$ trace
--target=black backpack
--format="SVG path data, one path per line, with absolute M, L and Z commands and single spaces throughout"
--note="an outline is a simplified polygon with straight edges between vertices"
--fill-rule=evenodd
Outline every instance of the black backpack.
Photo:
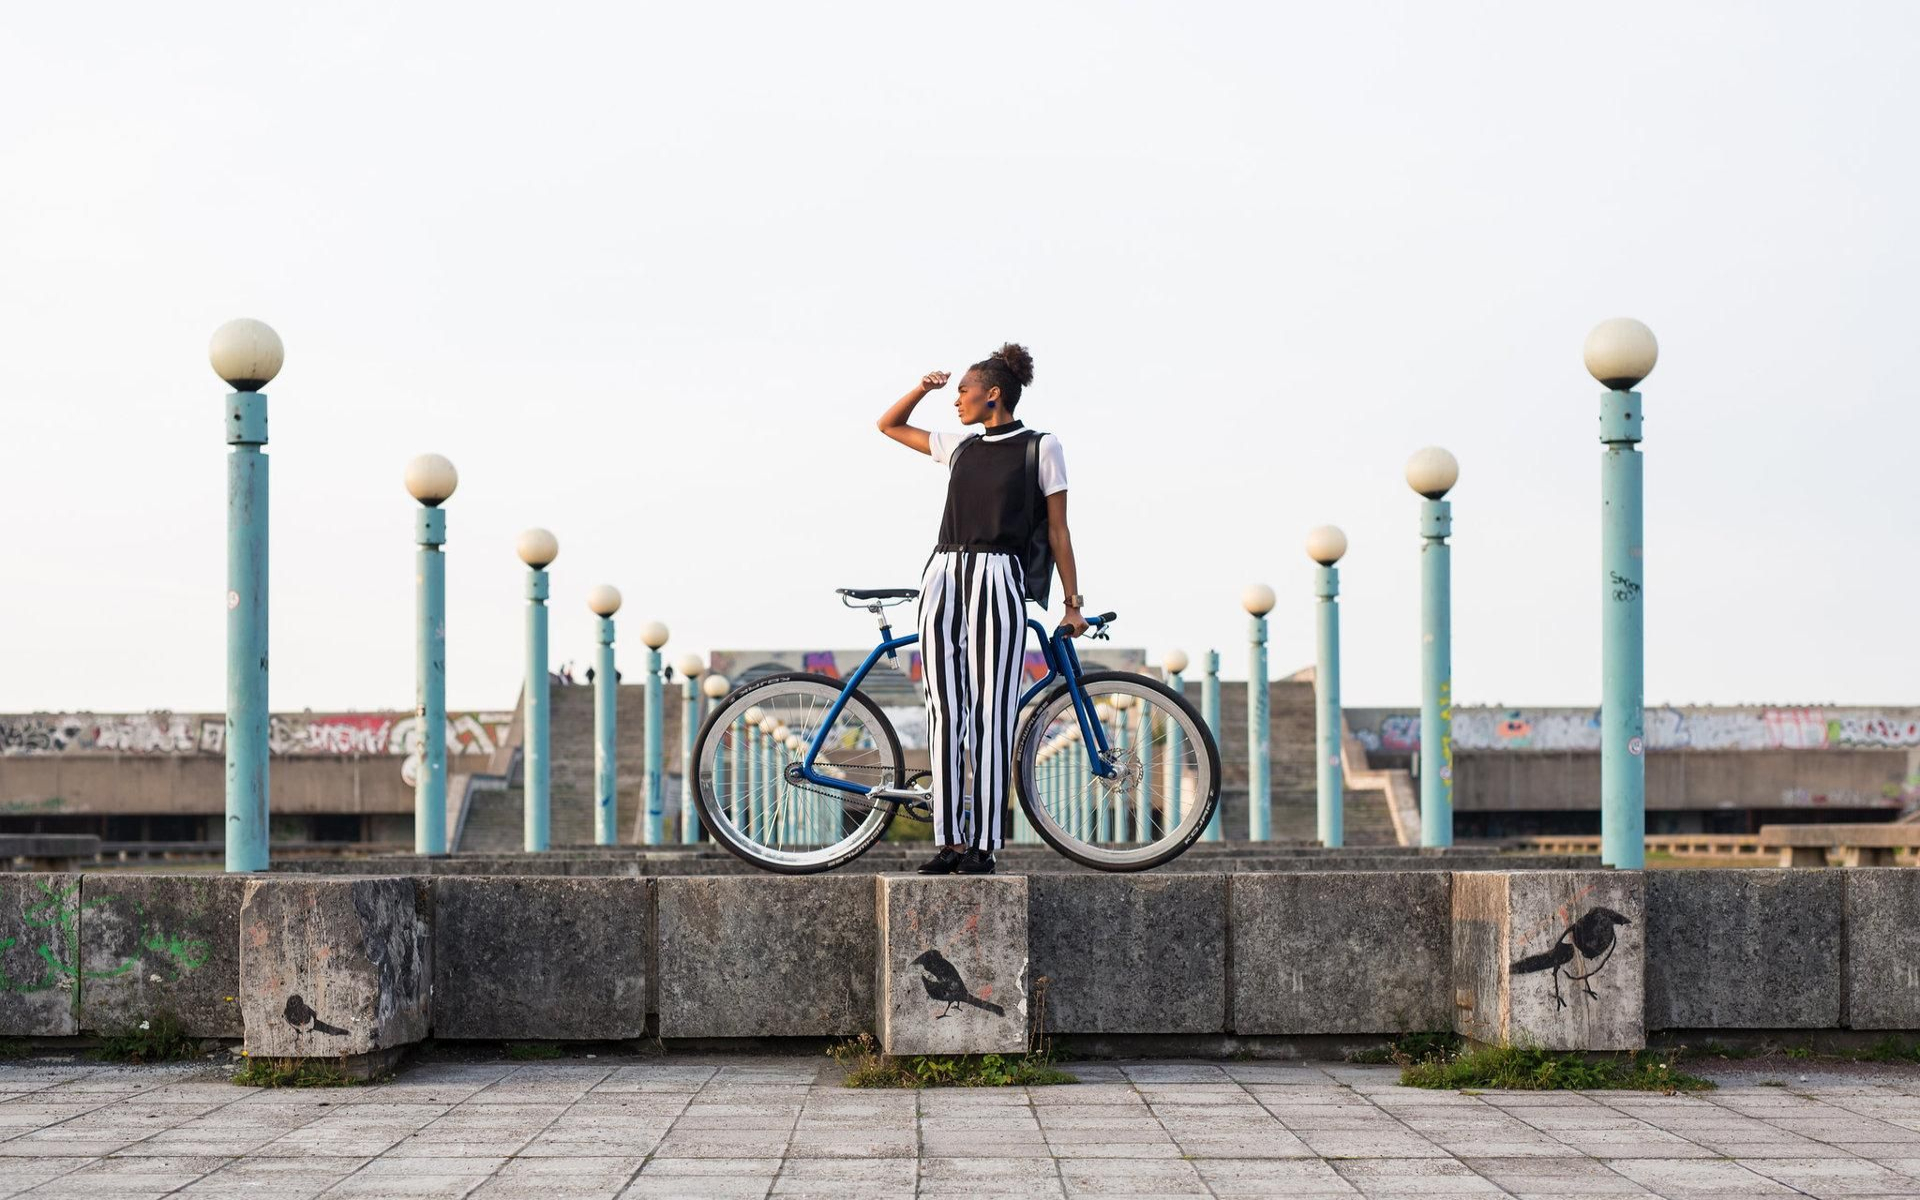
M 1044 498 L 1040 493 L 1039 470 L 1039 447 L 1045 433 L 1028 429 L 1025 433 L 1026 524 L 1028 529 L 1026 545 L 1021 556 L 1024 598 L 1043 607 L 1047 606 L 1054 566 L 1049 537 L 1049 523 Z M 954 459 L 976 439 L 967 438 L 954 450 Z

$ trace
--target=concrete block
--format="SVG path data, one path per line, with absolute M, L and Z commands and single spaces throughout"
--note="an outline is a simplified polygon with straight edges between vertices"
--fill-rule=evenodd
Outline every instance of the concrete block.
M 82 876 L 76 873 L 0 873 L 0 1037 L 69 1037 L 77 1033 L 80 993 L 78 937 Z
M 1846 949 L 1845 1025 L 1855 1029 L 1920 1030 L 1920 872 L 1908 868 L 1842 871 Z
M 1450 874 L 1444 870 L 1366 871 L 1351 872 L 1240 873 L 1231 877 L 1232 1031 L 1242 1035 L 1287 1035 L 1419 1032 L 1452 1028 Z
M 650 934 L 650 881 L 612 878 L 483 878 L 444 876 L 433 879 L 433 1034 L 444 1039 L 549 1039 L 612 1040 L 646 1036 Z
M 952 876 L 882 875 L 871 885 L 878 888 L 880 1039 L 884 1053 L 899 1055 L 1022 1053 L 1028 1049 L 1028 956 L 1029 878 L 1022 876 Z
M 411 879 L 285 878 L 249 881 L 243 901 L 240 920 L 241 1003 L 247 1053 L 257 1057 L 378 1058 L 426 1037 L 430 1026 L 431 942 Z
M 1225 1032 L 1227 979 L 1227 876 L 1223 874 L 1038 874 L 1028 878 L 1031 978 L 1047 977 L 1043 1023 L 1048 1031 L 1078 1033 L 1216 1033 Z
M 1651 871 L 1647 877 L 1647 1024 L 1655 1030 L 1833 1028 L 1840 1024 L 1843 994 L 1842 955 L 1845 877 L 1843 872 L 1769 869 Z
M 1456 872 L 1452 881 L 1454 1029 L 1464 1036 L 1491 1044 L 1532 1046 L 1555 1051 L 1618 1051 L 1644 1047 L 1645 966 L 1648 957 L 1647 892 L 1641 873 L 1618 871 Z
M 244 1032 L 240 1008 L 239 920 L 248 878 L 212 874 L 166 875 L 114 872 L 85 875 L 82 887 L 81 958 L 84 976 L 80 1016 L 81 1028 L 92 1033 L 119 1033 L 162 1014 L 174 1016 L 188 1035 L 237 1039 Z
M 874 883 L 866 876 L 753 876 L 666 877 L 656 880 L 659 957 L 659 1029 L 662 1037 L 846 1036 L 874 1029 L 876 952 Z

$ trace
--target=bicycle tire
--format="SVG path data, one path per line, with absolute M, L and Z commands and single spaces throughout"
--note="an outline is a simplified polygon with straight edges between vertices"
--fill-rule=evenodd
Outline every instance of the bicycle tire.
M 1111 852 L 1093 854 L 1081 840 L 1063 834 L 1038 801 L 1035 771 L 1040 738 L 1050 721 L 1043 719 L 1069 691 L 1064 680 L 1027 708 L 1016 736 L 1018 747 L 1016 789 L 1030 825 L 1048 845 L 1075 863 L 1102 871 L 1126 873 L 1153 869 L 1177 858 L 1202 836 L 1219 804 L 1221 772 L 1217 742 L 1197 708 L 1174 689 L 1150 677 L 1129 672 L 1099 671 L 1079 676 L 1083 691 L 1103 682 L 1124 684 L 1134 695 L 1143 690 L 1176 707 L 1191 723 L 1186 735 L 1200 734 L 1194 743 L 1202 748 L 1209 776 L 1196 817 L 1183 818 L 1184 834 L 1152 852 L 1116 863 Z
M 858 837 L 815 860 L 800 855 L 764 853 L 764 848 L 743 839 L 720 810 L 707 782 L 711 777 L 711 756 L 718 748 L 713 737 L 714 729 L 729 725 L 747 709 L 768 702 L 769 693 L 836 697 L 844 688 L 844 681 L 812 673 L 793 672 L 771 675 L 734 689 L 714 705 L 698 732 L 694 750 L 696 806 L 703 826 L 715 842 L 751 865 L 774 873 L 800 875 L 828 872 L 855 860 L 884 837 L 899 809 L 898 801 L 875 806 L 878 819 L 862 823 Z M 897 787 L 907 773 L 897 733 L 879 706 L 856 688 L 848 698 L 847 707 L 861 710 L 858 716 L 883 736 L 893 782 Z

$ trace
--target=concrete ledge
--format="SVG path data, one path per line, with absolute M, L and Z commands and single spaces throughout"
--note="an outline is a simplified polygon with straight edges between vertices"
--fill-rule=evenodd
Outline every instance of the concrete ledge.
M 874 1022 L 876 953 L 874 883 L 869 877 L 791 876 L 663 878 L 657 881 L 660 1034 L 678 1038 L 805 1036 L 844 1036 L 871 1030 Z
M 1260 874 L 1242 873 L 1231 876 L 1232 982 L 1231 1029 L 1241 1035 L 1349 1034 L 1415 1032 L 1451 1028 L 1451 877 L 1443 871 Z
M 243 1034 L 239 956 L 239 916 L 249 878 L 239 875 L 167 875 L 114 872 L 86 874 L 82 884 L 81 962 L 85 974 L 80 1013 L 81 1027 L 88 1032 L 119 1033 L 162 1014 L 174 1017 L 189 1036 L 237 1038 Z
M 79 926 L 82 876 L 66 873 L 0 874 L 0 1036 L 27 1037 L 62 1037 L 77 1034 L 80 999 Z
M 537 1039 L 618 1040 L 644 1037 L 647 1027 L 651 881 L 638 879 L 502 878 L 441 877 L 433 880 L 433 1034 L 445 1039 Z
M 1032 978 L 1047 977 L 1045 1029 L 1056 1032 L 1169 1034 L 1218 1033 L 1227 1029 L 1227 875 L 1142 874 L 1038 875 L 1028 878 Z
M 426 1037 L 430 1024 L 431 946 L 426 923 L 421 920 L 414 882 L 405 879 L 268 878 L 248 883 L 240 915 L 241 1006 L 248 1054 L 276 1058 L 378 1056 Z
M 1845 982 L 1842 969 L 1845 873 L 1780 869 L 1724 870 L 1660 870 L 1648 874 L 1646 1017 L 1649 1029 L 1830 1028 L 1840 1025 Z
M 1845 1025 L 1856 1030 L 1920 1030 L 1920 872 L 1910 868 L 1850 870 L 1842 872 L 1846 936 Z
M 1023 1053 L 1029 1045 L 1028 980 L 1029 880 L 1023 876 L 934 876 L 882 875 L 872 883 L 878 889 L 880 1042 L 885 1053 L 899 1055 Z
M 1489 1044 L 1534 1046 L 1549 1050 L 1631 1051 L 1645 1045 L 1644 1004 L 1648 898 L 1640 872 L 1465 872 L 1454 875 L 1452 896 L 1455 1032 Z

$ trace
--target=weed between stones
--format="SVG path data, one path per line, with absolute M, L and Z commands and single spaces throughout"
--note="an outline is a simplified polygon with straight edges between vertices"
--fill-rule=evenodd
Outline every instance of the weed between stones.
M 373 1078 L 361 1078 L 350 1075 L 330 1063 L 315 1060 L 250 1058 L 244 1068 L 233 1076 L 232 1082 L 240 1086 L 265 1087 L 317 1088 L 360 1086 L 367 1083 L 384 1081 L 388 1076 L 384 1074 Z
M 544 1060 L 563 1058 L 565 1052 L 556 1042 L 510 1042 L 505 1045 L 505 1056 L 509 1059 L 519 1061 Z
M 1055 1085 L 1078 1082 L 1075 1077 L 1054 1067 L 1050 1059 L 1039 1055 L 886 1056 L 880 1053 L 870 1033 L 831 1048 L 828 1055 L 846 1070 L 844 1086 L 854 1088 L 994 1087 Z
M 1438 1053 L 1424 1060 L 1402 1063 L 1402 1085 L 1435 1089 L 1564 1090 L 1647 1090 L 1665 1094 L 1712 1089 L 1714 1083 L 1675 1069 L 1675 1056 L 1658 1051 L 1641 1051 L 1632 1055 L 1609 1056 L 1556 1053 L 1525 1047 L 1485 1047 L 1462 1052 Z
M 200 1040 L 186 1034 L 176 1017 L 169 1013 L 162 1013 L 141 1022 L 132 1028 L 104 1036 L 90 1055 L 97 1060 L 138 1064 L 178 1061 L 199 1057 Z

